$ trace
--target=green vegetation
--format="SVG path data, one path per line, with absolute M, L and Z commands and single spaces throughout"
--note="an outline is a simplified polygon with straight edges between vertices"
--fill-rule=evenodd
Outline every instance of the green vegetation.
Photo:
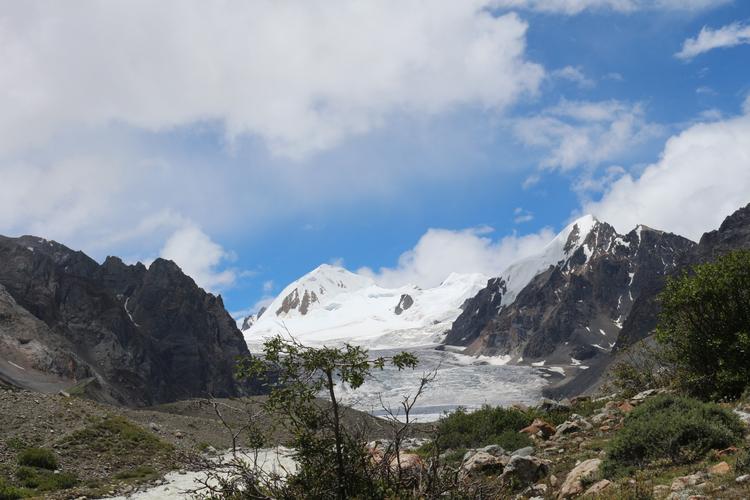
M 71 488 L 78 483 L 78 478 L 73 474 L 65 472 L 55 473 L 45 469 L 41 469 L 25 466 L 20 466 L 16 472 L 16 477 L 21 485 L 26 488 L 34 489 L 40 491 L 53 491 Z
M 81 447 L 95 452 L 106 453 L 114 455 L 123 454 L 138 454 L 139 456 L 153 454 L 165 454 L 173 451 L 173 446 L 155 436 L 146 430 L 123 417 L 117 416 L 109 416 L 98 420 L 90 425 L 72 434 L 63 440 L 62 445 L 70 447 Z
M 358 346 L 346 345 L 342 348 L 311 348 L 278 336 L 265 342 L 263 358 L 257 357 L 243 359 L 238 368 L 238 377 L 267 379 L 271 390 L 264 407 L 269 413 L 287 416 L 279 422 L 292 437 L 291 443 L 298 466 L 296 473 L 275 484 L 245 484 L 241 489 L 251 495 L 291 498 L 363 498 L 402 497 L 402 492 L 415 486 L 413 478 L 403 477 L 401 468 L 391 469 L 390 462 L 399 458 L 398 446 L 377 462 L 366 452 L 364 436 L 355 428 L 344 424 L 344 409 L 335 394 L 343 387 L 347 391 L 354 391 L 362 385 L 373 370 L 383 369 L 387 363 L 399 369 L 414 368 L 418 360 L 411 354 L 403 352 L 388 358 L 369 359 L 367 350 Z M 398 443 L 408 430 L 408 425 L 395 424 L 394 443 Z M 238 490 L 224 491 L 223 498 L 239 495 Z M 261 435 L 260 430 L 252 428 L 250 422 L 247 431 L 252 435 Z M 317 399 L 321 393 L 329 397 L 324 405 Z M 256 475 L 251 473 L 243 476 L 252 478 Z
M 609 444 L 607 458 L 604 465 L 605 475 L 621 474 L 637 468 L 690 463 L 702 459 L 710 450 L 726 448 L 739 442 L 743 434 L 743 427 L 737 416 L 730 411 L 712 403 L 705 403 L 691 398 L 669 395 L 662 395 L 649 400 L 639 406 L 625 418 L 624 426 L 615 436 Z
M 23 466 L 27 466 L 50 470 L 54 470 L 58 468 L 58 460 L 52 451 L 44 448 L 28 448 L 21 451 L 18 455 L 18 463 Z
M 535 415 L 530 412 L 526 412 L 513 408 L 506 408 L 486 406 L 470 413 L 463 409 L 459 409 L 442 418 L 439 422 L 438 433 L 440 446 L 444 449 L 473 448 L 494 444 L 499 445 L 509 451 L 531 445 L 532 441 L 527 435 L 517 432 L 527 426 L 533 421 Z
M 750 381 L 750 250 L 740 250 L 728 254 L 711 263 L 696 266 L 692 272 L 668 281 L 665 289 L 660 296 L 662 313 L 656 335 L 658 341 L 664 346 L 667 360 L 675 366 L 676 382 L 681 389 L 700 398 L 714 400 L 735 399 L 741 395 Z
M 0 500 L 16 500 L 22 498 L 22 493 L 20 489 L 9 484 L 0 476 Z
M 114 479 L 125 480 L 147 480 L 152 479 L 158 477 L 158 473 L 153 467 L 145 466 L 139 466 L 134 468 L 122 471 L 114 475 Z

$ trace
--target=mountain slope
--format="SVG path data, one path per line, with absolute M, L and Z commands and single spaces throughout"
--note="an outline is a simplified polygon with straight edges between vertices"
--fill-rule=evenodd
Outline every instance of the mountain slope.
M 0 323 L 12 324 L 13 335 L 3 334 L 4 363 L 7 369 L 11 357 L 18 368 L 15 373 L 6 373 L 6 378 L 16 378 L 16 385 L 30 385 L 34 376 L 50 375 L 70 384 L 87 380 L 86 391 L 101 400 L 128 405 L 145 405 L 204 395 L 231 396 L 246 391 L 232 378 L 235 356 L 248 354 L 247 348 L 232 319 L 224 309 L 221 299 L 203 291 L 172 262 L 157 258 L 148 269 L 141 264 L 130 266 L 111 256 L 101 265 L 81 252 L 77 252 L 57 243 L 30 236 L 18 238 L 0 237 L 0 283 L 5 291 L 5 319 L 0 318 Z
M 279 333 L 290 334 L 304 342 L 312 344 L 349 341 L 374 347 L 387 347 L 436 343 L 442 340 L 442 334 L 459 313 L 461 305 L 486 284 L 486 277 L 478 274 L 466 275 L 452 274 L 438 287 L 427 289 L 411 286 L 390 289 L 378 286 L 371 278 L 356 274 L 336 266 L 322 265 L 285 288 L 260 317 L 246 320 L 245 338 L 251 347 L 257 347 L 266 337 Z
M 447 343 L 464 346 L 466 354 L 504 355 L 516 363 L 552 363 L 578 367 L 584 361 L 610 352 L 618 339 L 620 330 L 636 299 L 645 290 L 650 289 L 677 266 L 679 262 L 696 244 L 679 236 L 640 226 L 625 235 L 620 235 L 610 225 L 587 216 L 574 222 L 556 237 L 539 257 L 528 259 L 540 263 L 537 274 L 518 291 L 511 293 L 506 283 L 511 282 L 515 266 L 488 283 L 488 287 L 471 300 L 462 314 L 454 323 L 446 339 Z

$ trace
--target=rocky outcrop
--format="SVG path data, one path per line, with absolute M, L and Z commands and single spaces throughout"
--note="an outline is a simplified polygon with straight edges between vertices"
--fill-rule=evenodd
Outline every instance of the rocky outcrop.
M 236 357 L 249 354 L 241 334 L 225 309 L 221 298 L 203 291 L 171 261 L 157 259 L 147 269 L 143 264 L 127 265 L 115 257 L 109 257 L 101 265 L 81 252 L 77 252 L 55 242 L 29 236 L 18 238 L 0 237 L 0 282 L 7 294 L 5 303 L 14 324 L 12 336 L 3 332 L 3 346 L 14 345 L 13 352 L 21 367 L 60 377 L 74 383 L 86 379 L 95 385 L 100 399 L 127 405 L 147 405 L 198 396 L 231 396 L 247 392 L 250 388 L 237 383 L 232 375 Z M 34 356 L 23 346 L 36 345 Z
M 454 324 L 446 342 L 467 346 L 466 353 L 492 355 L 510 355 L 515 362 L 531 362 L 542 360 L 552 363 L 571 363 L 571 359 L 582 361 L 609 353 L 617 340 L 623 321 L 628 317 L 635 298 L 670 271 L 695 244 L 682 237 L 641 226 L 625 235 L 617 234 L 611 225 L 597 221 L 586 236 L 572 232 L 571 236 L 583 237 L 583 243 L 561 260 L 535 276 L 520 292 L 511 304 L 503 304 L 504 284 L 500 278 L 490 281 L 487 288 L 468 303 L 464 312 Z
M 402 294 L 398 303 L 394 310 L 395 315 L 399 315 L 410 308 L 414 303 L 413 298 L 408 294 Z
M 547 247 L 544 255 L 533 257 L 547 266 L 535 269 L 527 281 L 513 283 L 513 266 L 501 276 L 489 280 L 486 287 L 465 302 L 462 313 L 454 322 L 445 339 L 446 344 L 465 347 L 466 354 L 507 356 L 513 364 L 566 365 L 564 380 L 547 388 L 546 392 L 557 397 L 581 393 L 598 382 L 617 352 L 649 336 L 655 328 L 660 310 L 657 298 L 669 276 L 675 275 L 698 263 L 706 262 L 735 249 L 750 248 L 750 204 L 726 218 L 718 230 L 705 233 L 698 244 L 677 235 L 641 226 L 624 235 L 619 234 L 607 223 L 584 217 L 555 238 L 560 249 Z
M 725 219 L 718 230 L 711 231 L 704 234 L 697 245 L 682 257 L 670 274 L 675 275 L 688 269 L 694 265 L 711 261 L 734 250 L 746 248 L 750 248 L 750 203 Z M 663 288 L 665 279 L 656 280 L 636 298 L 632 311 L 623 325 L 623 329 L 615 347 L 616 351 L 626 348 L 647 337 L 656 327 L 660 310 L 657 297 Z

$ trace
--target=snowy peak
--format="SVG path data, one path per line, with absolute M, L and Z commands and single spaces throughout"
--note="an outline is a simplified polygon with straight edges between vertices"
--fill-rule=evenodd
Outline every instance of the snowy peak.
M 306 315 L 312 307 L 332 299 L 342 293 L 351 292 L 374 285 L 373 279 L 353 273 L 341 267 L 327 264 L 323 264 L 285 288 L 277 299 L 269 306 L 269 310 L 274 312 L 278 316 L 288 316 L 293 314 Z
M 291 284 L 276 298 L 262 317 L 247 322 L 243 332 L 251 348 L 272 335 L 289 333 L 303 342 L 313 345 L 328 342 L 354 342 L 372 347 L 420 345 L 439 343 L 452 322 L 461 312 L 461 305 L 486 285 L 487 277 L 480 274 L 452 274 L 435 288 L 421 288 L 410 284 L 396 288 L 381 287 L 372 279 L 335 266 L 323 265 Z

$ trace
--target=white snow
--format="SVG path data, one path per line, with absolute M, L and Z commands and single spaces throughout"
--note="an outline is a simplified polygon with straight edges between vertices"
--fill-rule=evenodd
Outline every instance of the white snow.
M 532 362 L 531 365 L 535 367 L 541 367 L 545 365 L 546 361 L 547 360 L 541 360 L 543 361 L 536 362 Z
M 511 304 L 524 287 L 537 275 L 546 270 L 551 266 L 567 259 L 582 245 L 588 235 L 599 221 L 591 215 L 586 215 L 571 223 L 564 229 L 538 254 L 521 260 L 508 267 L 500 276 L 505 280 L 507 291 L 502 299 L 504 304 Z M 567 252 L 565 250 L 569 237 L 576 227 L 578 228 L 577 240 L 573 241 Z M 590 250 L 586 247 L 587 259 L 590 255 Z
M 461 312 L 460 307 L 466 299 L 472 297 L 485 286 L 488 278 L 480 274 L 452 274 L 436 288 L 424 289 L 411 285 L 391 289 L 378 286 L 372 279 L 335 266 L 323 265 L 286 287 L 256 322 L 243 333 L 250 349 L 258 349 L 265 339 L 277 334 L 290 334 L 302 343 L 313 345 L 350 342 L 372 348 L 404 347 L 440 343 L 443 334 Z M 318 301 L 310 304 L 309 309 L 304 315 L 297 309 L 278 313 L 286 296 L 295 292 L 301 299 L 307 291 L 310 297 L 314 291 Z M 397 315 L 394 310 L 405 293 L 413 299 L 412 306 Z
M 605 331 L 604 330 L 600 328 L 599 330 L 601 334 L 601 335 L 605 336 L 607 335 Z

